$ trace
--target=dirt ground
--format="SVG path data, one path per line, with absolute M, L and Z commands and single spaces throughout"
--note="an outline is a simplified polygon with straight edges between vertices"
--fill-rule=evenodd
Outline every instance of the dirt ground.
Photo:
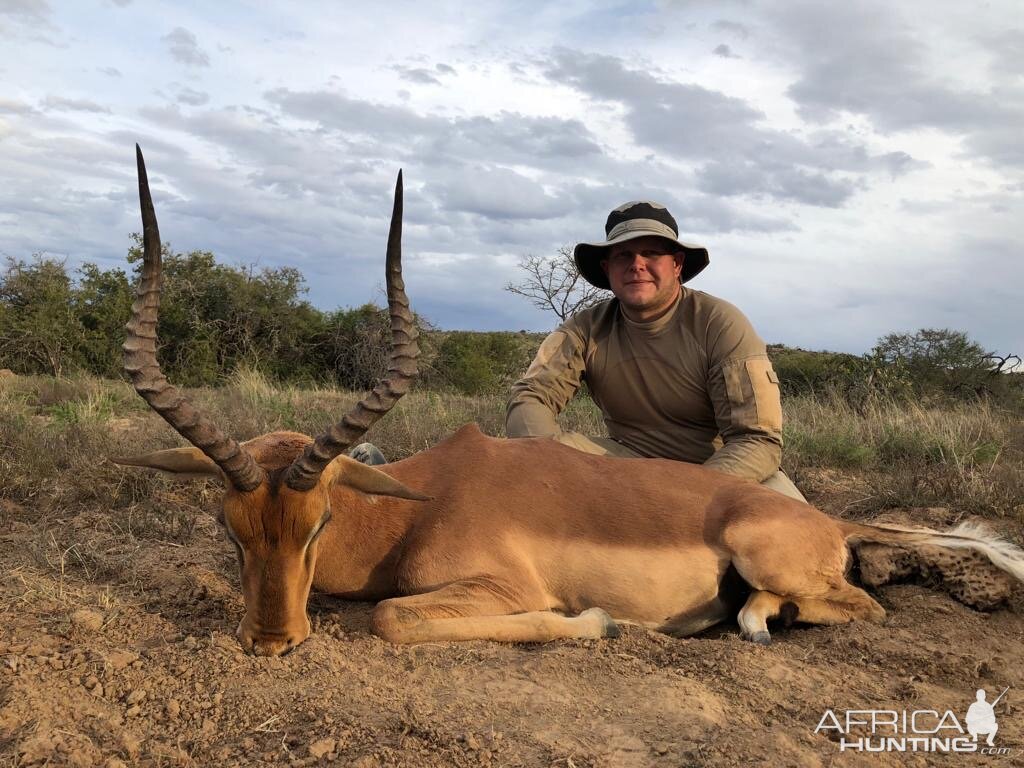
M 984 614 L 964 606 L 937 589 L 911 584 L 885 586 L 875 593 L 890 614 L 885 624 L 778 629 L 769 648 L 742 642 L 734 625 L 724 625 L 697 638 L 677 639 L 627 626 L 619 639 L 514 646 L 485 642 L 394 647 L 368 633 L 369 606 L 314 594 L 309 604 L 315 634 L 284 659 L 243 655 L 232 633 L 243 612 L 234 553 L 213 517 L 199 510 L 189 513 L 196 528 L 188 545 L 133 538 L 98 509 L 40 523 L 29 508 L 6 503 L 0 534 L 0 764 L 102 766 L 282 765 L 429 766 L 703 766 L 771 763 L 778 766 L 983 764 L 1024 765 L 1024 715 L 1015 704 L 1024 685 L 1024 602 L 1018 587 L 1007 608 Z M 979 687 L 993 697 L 1010 686 L 996 710 L 1000 727 L 996 745 L 1010 749 L 1006 755 L 840 754 L 836 736 L 814 733 L 826 709 L 952 710 L 961 720 Z M 818 500 L 821 507 L 838 512 L 842 499 Z

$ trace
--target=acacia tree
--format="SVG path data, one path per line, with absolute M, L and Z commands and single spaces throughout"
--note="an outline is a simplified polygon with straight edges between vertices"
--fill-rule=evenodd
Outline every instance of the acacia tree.
M 519 283 L 509 282 L 504 288 L 511 293 L 525 297 L 540 309 L 553 312 L 561 321 L 607 298 L 608 291 L 592 286 L 580 275 L 572 255 L 572 248 L 563 245 L 553 256 L 540 256 L 529 254 L 520 259 L 519 267 L 525 272 L 525 278 Z
M 896 366 L 904 368 L 914 388 L 919 392 L 940 390 L 953 394 L 966 394 L 979 395 L 990 392 L 994 377 L 1014 368 L 1019 359 L 1016 355 L 1001 357 L 989 351 L 970 339 L 966 332 L 947 329 L 921 329 L 914 333 L 892 333 L 880 338 L 872 351 L 874 358 L 889 366 Z

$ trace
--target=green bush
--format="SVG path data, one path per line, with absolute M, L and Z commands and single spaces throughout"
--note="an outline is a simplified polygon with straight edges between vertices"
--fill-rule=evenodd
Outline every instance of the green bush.
M 915 396 L 940 396 L 952 399 L 969 400 L 993 396 L 1003 399 L 1014 396 L 1013 384 L 1017 382 L 1003 370 L 1008 358 L 1002 358 L 971 340 L 965 332 L 946 329 L 921 329 L 913 333 L 891 333 L 879 339 L 869 357 L 876 369 L 890 370 L 899 369 L 904 371 Z
M 847 388 L 864 376 L 864 364 L 861 358 L 849 354 L 825 352 L 813 352 L 771 344 L 768 351 L 779 380 L 784 396 L 807 394 Z
M 163 245 L 164 286 L 160 311 L 158 356 L 166 376 L 181 387 L 198 387 L 224 383 L 238 369 L 259 371 L 274 383 L 338 386 L 359 392 L 372 388 L 386 373 L 390 348 L 389 312 L 372 304 L 324 312 L 304 301 L 305 278 L 293 268 L 255 270 L 219 264 L 209 251 L 178 253 Z M 866 355 L 808 351 L 775 345 L 768 347 L 785 396 L 836 396 L 862 414 L 882 401 L 926 402 L 992 400 L 1024 412 L 1024 374 L 1012 372 L 1016 356 L 993 356 L 958 330 L 922 329 L 914 333 L 888 334 Z M 30 261 L 9 260 L 0 275 L 0 366 L 22 374 L 64 377 L 79 371 L 111 378 L 122 377 L 122 345 L 133 293 L 130 276 L 122 269 L 103 270 L 86 263 L 72 278 L 62 262 L 40 256 Z M 504 394 L 527 368 L 544 334 L 452 332 L 437 331 L 419 317 L 421 387 L 472 394 Z M 137 273 L 142 263 L 138 237 L 127 258 Z M 64 416 L 71 420 L 82 407 L 74 405 Z
M 433 383 L 468 395 L 491 394 L 507 391 L 513 381 L 524 371 L 528 361 L 524 359 L 527 352 L 511 333 L 449 332 L 439 345 L 432 375 Z
M 787 452 L 799 456 L 803 463 L 810 466 L 834 467 L 848 469 L 863 469 L 871 466 L 878 460 L 878 454 L 874 446 L 866 442 L 853 430 L 841 425 L 837 428 L 830 428 L 826 425 L 818 425 L 816 430 L 810 431 L 794 426 L 786 425 L 784 429 L 784 439 Z
M 74 286 L 62 262 L 38 256 L 31 263 L 9 258 L 0 281 L 0 365 L 24 374 L 48 374 L 56 376 L 83 366 L 84 329 L 74 310 Z

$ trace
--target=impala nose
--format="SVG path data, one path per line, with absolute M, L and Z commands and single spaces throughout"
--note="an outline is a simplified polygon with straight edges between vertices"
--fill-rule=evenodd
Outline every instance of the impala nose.
M 243 619 L 236 630 L 236 636 L 244 651 L 259 656 L 280 656 L 288 653 L 303 642 L 309 634 L 308 629 L 304 634 L 300 631 L 261 632 L 257 629 L 250 626 Z

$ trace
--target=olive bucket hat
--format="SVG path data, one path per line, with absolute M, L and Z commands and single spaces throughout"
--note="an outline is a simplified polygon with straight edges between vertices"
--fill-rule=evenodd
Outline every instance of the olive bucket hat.
M 578 243 L 574 250 L 574 260 L 581 275 L 594 286 L 605 289 L 611 288 L 600 264 L 610 246 L 640 237 L 655 236 L 669 241 L 675 246 L 674 250 L 682 250 L 685 254 L 680 282 L 685 283 L 704 269 L 710 263 L 707 249 L 699 245 L 683 242 L 678 239 L 678 227 L 674 218 L 663 205 L 650 201 L 631 201 L 620 206 L 609 214 L 605 227 L 606 241 L 599 243 Z

